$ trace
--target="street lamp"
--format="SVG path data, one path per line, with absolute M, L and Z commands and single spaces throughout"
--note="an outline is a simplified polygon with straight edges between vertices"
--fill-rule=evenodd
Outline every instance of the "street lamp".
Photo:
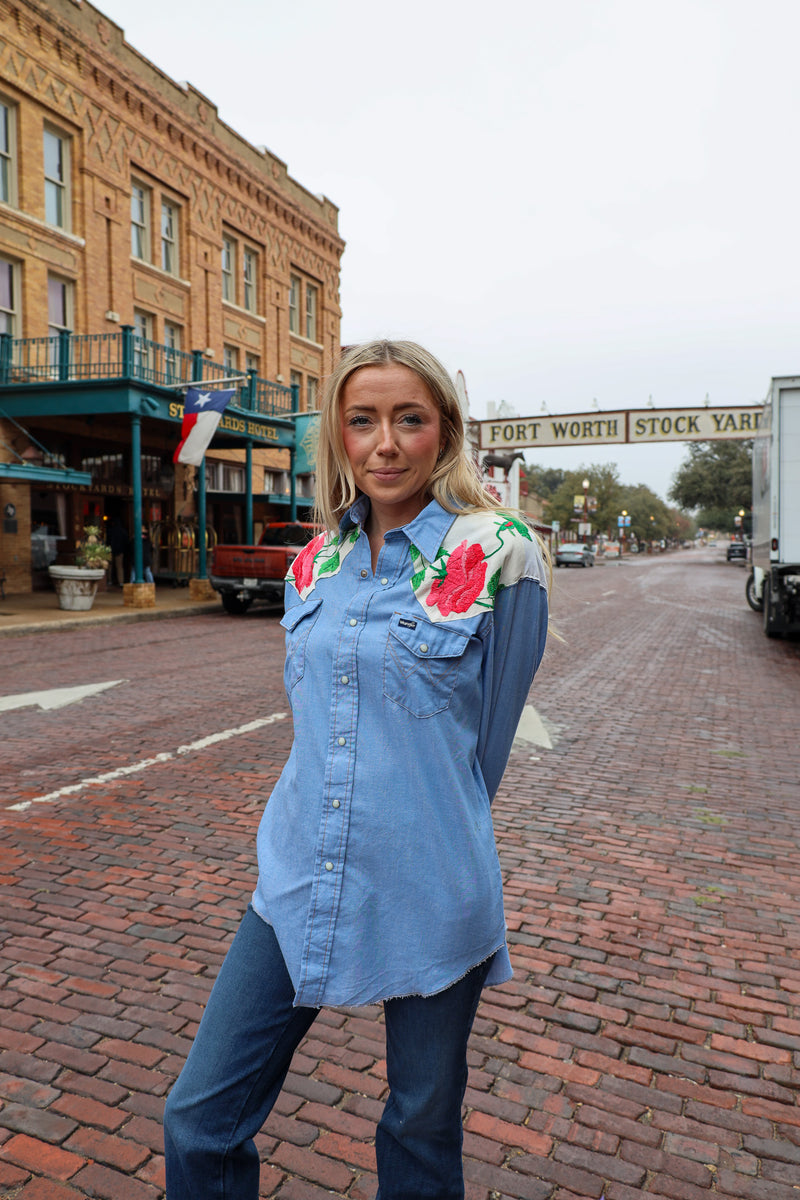
M 590 485 L 590 481 L 588 478 L 584 478 L 582 484 L 584 495 L 583 514 L 584 512 L 584 525 L 588 525 L 588 492 Z M 584 530 L 584 536 L 587 536 L 585 532 Z

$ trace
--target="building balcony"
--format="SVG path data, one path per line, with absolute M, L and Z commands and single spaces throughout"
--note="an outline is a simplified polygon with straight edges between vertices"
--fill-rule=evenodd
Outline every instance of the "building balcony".
M 239 373 L 209 359 L 200 351 L 183 352 L 136 335 L 129 325 L 115 332 L 83 335 L 61 330 L 57 335 L 39 338 L 14 339 L 8 334 L 0 333 L 0 394 L 13 390 L 19 395 L 20 388 L 52 391 L 53 387 L 72 390 L 73 385 L 85 388 L 87 384 L 119 385 L 144 387 L 178 395 L 190 384 L 201 387 L 218 384 L 235 376 L 241 379 L 229 406 L 251 415 L 275 420 L 291 418 L 299 409 L 299 389 L 258 377 L 254 371 Z

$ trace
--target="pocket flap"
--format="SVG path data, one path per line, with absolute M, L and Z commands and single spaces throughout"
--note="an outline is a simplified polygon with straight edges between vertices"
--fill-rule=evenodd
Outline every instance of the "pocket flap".
M 317 597 L 306 602 L 301 602 L 295 605 L 285 613 L 280 622 L 281 626 L 288 631 L 291 631 L 302 619 L 311 615 L 319 608 L 322 603 L 322 597 Z
M 390 622 L 390 632 L 396 638 L 412 653 L 420 658 L 455 658 L 463 655 L 469 640 L 469 636 L 455 630 L 430 622 L 424 618 L 396 612 L 392 616 Z

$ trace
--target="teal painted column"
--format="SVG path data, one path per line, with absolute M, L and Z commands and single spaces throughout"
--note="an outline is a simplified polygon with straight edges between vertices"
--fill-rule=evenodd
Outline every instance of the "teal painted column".
M 253 448 L 252 440 L 248 439 L 246 443 L 246 492 L 245 515 L 245 544 L 252 545 L 253 541 L 253 493 L 252 480 L 253 458 L 252 454 Z
M 206 490 L 205 455 L 197 469 L 196 485 L 198 528 L 198 579 L 207 579 Z M 205 362 L 203 352 L 199 350 L 192 350 L 192 381 L 197 387 L 202 387 L 202 381 L 205 369 Z
M 206 514 L 206 481 L 205 456 L 197 468 L 197 495 L 199 552 L 198 563 L 198 579 L 207 580 Z
M 10 372 L 13 350 L 13 343 L 11 335 L 3 331 L 0 335 L 0 383 L 7 383 L 10 379 Z
M 135 583 L 143 583 L 143 553 L 141 532 L 143 521 L 143 501 L 141 467 L 141 415 L 135 412 L 131 414 L 131 471 L 133 502 L 133 529 L 132 534 L 134 579 Z
M 294 441 L 290 451 L 290 520 L 293 522 L 297 520 L 296 464 L 296 453 L 297 425 L 294 421 L 293 434 Z M 293 414 L 299 414 L 299 384 L 291 384 L 291 406 Z
M 122 379 L 130 379 L 133 374 L 133 327 L 129 325 L 123 325 L 121 328 L 121 360 L 120 367 Z

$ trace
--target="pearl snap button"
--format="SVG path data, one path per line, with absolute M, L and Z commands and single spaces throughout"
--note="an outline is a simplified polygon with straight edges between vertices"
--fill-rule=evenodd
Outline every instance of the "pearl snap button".
M 333 863 L 329 861 L 325 863 L 325 867 L 326 871 L 332 871 L 333 869 Z
M 345 684 L 349 683 L 349 677 L 346 675 L 342 675 L 340 678 L 340 683 Z
M 340 803 L 339 799 L 334 799 L 332 802 L 332 807 L 333 807 L 337 809 L 340 807 Z
M 423 642 L 420 646 L 420 651 L 425 654 L 428 650 L 428 645 L 424 643 Z
M 388 584 L 388 578 L 384 577 L 380 579 L 381 585 L 385 585 L 384 586 Z
M 354 617 L 349 620 L 349 624 L 352 628 L 353 627 L 357 625 L 357 621 Z
M 366 578 L 368 573 L 366 569 L 362 569 L 360 573 L 360 574 L 362 578 Z
M 343 746 L 346 744 L 346 740 L 344 737 L 340 737 L 336 740 L 338 741 L 338 745 Z

